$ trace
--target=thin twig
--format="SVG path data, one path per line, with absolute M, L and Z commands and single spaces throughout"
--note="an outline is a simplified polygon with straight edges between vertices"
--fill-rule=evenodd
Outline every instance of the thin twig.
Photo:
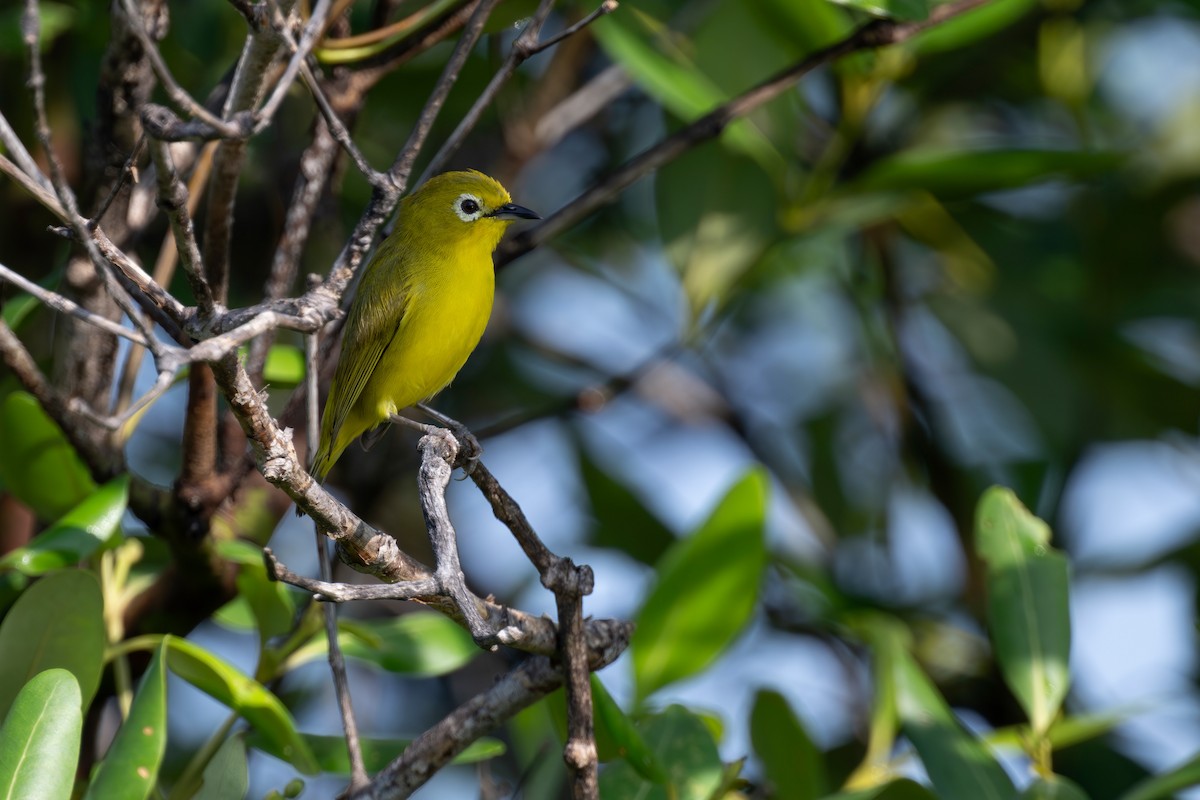
M 62 313 L 68 314 L 113 335 L 124 338 L 136 344 L 145 345 L 146 341 L 143 335 L 124 327 L 106 318 L 89 311 L 61 294 L 45 289 L 0 263 L 0 279 L 9 282 L 33 296 L 49 307 Z
M 12 156 L 20 170 L 29 178 L 36 182 L 43 190 L 48 192 L 52 190 L 52 186 L 48 178 L 43 174 L 19 137 L 13 129 L 1 110 L 0 113 L 0 141 Z
M 225 137 L 236 137 L 244 135 L 238 126 L 230 124 L 211 112 L 189 95 L 174 78 L 162 57 L 156 43 L 145 29 L 144 22 L 131 0 L 122 0 L 122 8 L 129 20 L 129 27 L 142 46 L 144 53 L 149 60 L 161 86 L 173 102 L 191 116 L 204 122 Z
M 89 229 L 95 229 L 107 211 L 123 189 L 126 179 L 134 175 L 137 163 L 145 144 L 147 138 L 144 132 L 138 139 L 127 158 L 120 174 L 114 182 L 106 196 L 87 223 Z
M 523 61 L 535 52 L 540 32 L 554 4 L 554 0 L 541 0 L 534 14 L 513 44 L 505 61 L 466 114 L 432 159 L 416 183 L 420 185 L 440 171 L 453 153 L 457 150 L 499 92 Z
M 619 7 L 617 0 L 604 0 L 599 7 L 589 14 L 558 33 L 544 40 L 535 43 L 525 56 L 526 58 L 541 52 L 574 35 L 601 17 L 613 12 Z
M 328 657 L 348 751 L 351 770 L 350 791 L 356 791 L 369 783 L 361 748 L 356 718 L 353 709 L 345 663 L 338 635 L 337 604 L 324 604 L 323 612 L 328 644 Z M 317 333 L 306 338 L 306 382 L 308 386 L 307 421 L 308 461 L 310 464 L 316 452 L 320 426 L 317 397 Z M 332 581 L 332 569 L 327 540 L 314 524 L 315 541 L 317 549 L 319 569 L 322 581 L 328 583 Z
M 403 191 L 406 187 L 415 162 L 430 131 L 450 91 L 457 79 L 488 18 L 500 0 L 481 0 L 464 29 L 462 35 L 426 103 L 399 156 L 388 171 L 388 176 L 399 191 Z

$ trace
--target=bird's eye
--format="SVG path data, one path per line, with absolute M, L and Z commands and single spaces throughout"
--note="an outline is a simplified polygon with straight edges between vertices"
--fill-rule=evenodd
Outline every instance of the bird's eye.
M 460 203 L 460 210 L 466 215 L 473 215 L 479 211 L 479 205 L 473 198 L 465 198 Z

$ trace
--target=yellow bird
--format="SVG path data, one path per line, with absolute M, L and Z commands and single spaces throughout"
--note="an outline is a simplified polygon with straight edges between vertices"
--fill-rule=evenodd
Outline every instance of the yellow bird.
M 494 179 L 474 170 L 440 174 L 401 201 L 394 232 L 382 243 L 365 270 L 345 324 L 341 354 L 323 413 L 319 445 L 310 473 L 321 482 L 347 446 L 357 437 L 371 430 L 405 407 L 427 400 L 450 384 L 480 340 L 493 307 L 494 273 L 492 255 L 508 226 L 516 219 L 541 219 L 534 211 L 512 203 L 509 193 Z

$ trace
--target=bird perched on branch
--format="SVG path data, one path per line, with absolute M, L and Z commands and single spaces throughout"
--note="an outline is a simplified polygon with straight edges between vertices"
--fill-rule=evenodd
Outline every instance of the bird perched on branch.
M 323 413 L 319 445 L 310 472 L 320 482 L 352 440 L 386 422 L 402 408 L 427 400 L 450 384 L 480 340 L 492 310 L 494 291 L 493 253 L 509 225 L 516 219 L 541 219 L 535 212 L 513 203 L 501 183 L 475 170 L 439 174 L 401 202 L 393 234 L 382 243 L 365 270 L 345 324 L 341 354 Z

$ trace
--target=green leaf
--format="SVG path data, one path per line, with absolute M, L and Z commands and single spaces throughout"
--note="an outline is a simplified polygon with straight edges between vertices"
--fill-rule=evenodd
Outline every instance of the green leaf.
M 658 785 L 648 782 L 626 761 L 615 762 L 600 775 L 600 796 L 606 798 L 636 798 L 640 800 L 710 800 L 724 784 L 726 771 L 711 733 L 703 721 L 682 706 L 672 705 L 660 713 L 645 718 L 637 727 L 659 763 L 667 773 L 667 785 Z
M 762 468 L 754 468 L 732 487 L 705 523 L 688 538 L 677 543 L 662 559 L 658 568 L 658 581 L 640 611 L 631 644 L 639 702 L 661 687 L 704 670 L 739 634 L 753 613 L 766 560 L 764 528 L 768 478 Z
M 1125 160 L 1122 154 L 1055 150 L 997 150 L 975 151 L 914 150 L 903 152 L 875 164 L 852 187 L 853 192 L 925 190 L 944 197 L 969 196 L 987 192 L 1016 188 L 1055 178 L 1082 179 L 1109 172 Z
M 371 663 L 390 672 L 423 677 L 434 677 L 450 673 L 471 661 L 481 652 L 467 632 L 443 615 L 432 612 L 417 612 L 390 618 L 339 623 L 339 640 L 344 656 Z M 321 634 L 290 656 L 285 667 L 289 670 L 317 658 L 325 658 L 327 651 L 327 638 Z
M 0 625 L 0 714 L 7 712 L 18 690 L 35 675 L 55 667 L 66 669 L 75 675 L 84 708 L 89 705 L 97 689 L 103 668 L 106 636 L 103 618 L 103 602 L 99 582 L 93 574 L 84 571 L 68 570 L 52 574 L 37 581 L 21 594 Z
M 620 13 L 610 14 L 599 20 L 589 28 L 611 59 L 621 65 L 642 88 L 674 115 L 686 121 L 698 118 L 729 99 L 729 94 L 721 89 L 716 82 L 702 72 L 688 53 L 690 46 L 678 32 L 670 31 L 660 22 L 641 9 L 629 6 Z M 783 159 L 768 138 L 748 119 L 744 117 L 730 123 L 721 134 L 721 141 L 737 151 L 749 156 L 774 175 L 783 165 Z
M 263 377 L 265 382 L 275 388 L 289 388 L 300 384 L 304 379 L 306 368 L 304 353 L 302 349 L 291 345 L 276 344 L 269 349 L 264 365 Z
M 1065 557 L 1049 547 L 1050 531 L 1047 525 L 1029 512 L 1009 489 L 994 487 L 986 492 L 978 505 L 976 523 L 976 545 L 982 559 L 987 563 L 988 611 L 989 626 L 998 662 L 1006 682 L 1028 715 L 1035 735 L 1041 737 L 1053 722 L 1069 686 L 1069 660 L 1070 632 L 1068 598 L 1068 566 Z
M 929 0 L 831 0 L 841 5 L 856 9 L 876 17 L 894 19 L 900 21 L 921 21 L 928 17 L 930 6 Z
M 600 761 L 607 762 L 622 758 L 643 778 L 651 783 L 662 784 L 666 782 L 667 776 L 637 728 L 612 697 L 597 675 L 590 675 L 595 719 L 596 742 Z
M 296 729 L 293 718 L 281 701 L 265 687 L 217 656 L 186 640 L 175 636 L 167 636 L 165 640 L 168 646 L 168 667 L 177 675 L 235 711 L 275 746 L 283 759 L 289 762 L 304 774 L 315 774 L 319 769 L 305 742 Z
M 243 734 L 234 734 L 225 740 L 204 769 L 201 780 L 201 786 L 192 797 L 196 800 L 226 800 L 246 797 L 249 785 L 247 755 L 246 745 Z
M 675 536 L 642 502 L 634 493 L 595 464 L 580 447 L 579 451 L 581 471 L 596 526 L 592 541 L 596 547 L 619 550 L 646 564 L 654 564 L 675 540 Z
M 711 148 L 699 148 L 683 155 L 661 169 L 655 184 L 660 232 L 669 257 L 683 277 L 684 288 L 695 317 L 711 304 L 725 301 L 741 277 L 757 263 L 776 236 L 776 194 L 766 175 L 743 157 Z
M 768 780 L 773 787 L 774 796 L 792 798 L 796 800 L 815 800 L 823 795 L 827 784 L 822 755 L 815 745 L 783 696 L 777 691 L 764 689 L 757 693 L 750 717 L 750 732 L 755 751 L 762 763 Z
M 35 511 L 40 519 L 51 520 L 61 517 L 96 491 L 96 486 L 87 470 L 57 425 L 46 414 L 33 396 L 23 391 L 12 391 L 0 401 L 0 441 L 4 442 L 5 457 L 0 459 L 0 482 L 16 497 Z
M 301 735 L 316 759 L 321 771 L 342 775 L 351 774 L 345 737 L 308 734 Z M 360 743 L 367 772 L 377 772 L 385 767 L 411 744 L 412 739 L 390 738 L 361 738 Z M 474 763 L 499 757 L 507 751 L 504 743 L 494 738 L 483 737 L 474 742 L 453 759 L 452 763 L 461 765 Z M 247 745 L 283 759 L 276 744 L 257 732 L 251 731 L 246 738 Z
M 898 779 L 885 784 L 865 789 L 843 792 L 827 796 L 822 800 L 939 800 L 936 796 L 926 788 L 908 779 Z
M 891 654 L 894 673 L 898 711 L 904 730 L 919 754 L 937 793 L 940 797 L 973 798 L 980 800 L 1011 800 L 1018 796 L 1010 780 L 982 742 L 966 731 L 960 724 L 933 685 L 907 653 L 899 651 Z
M 145 800 L 153 791 L 166 748 L 166 646 L 165 641 L 155 653 L 150 664 L 142 678 L 126 719 L 120 728 L 90 783 L 85 800 Z
M 743 0 L 746 9 L 760 21 L 764 29 L 776 36 L 780 43 L 793 49 L 793 56 L 798 57 L 835 43 L 849 34 L 853 28 L 846 12 L 826 0 Z
M 120 522 L 127 506 L 129 477 L 124 475 L 105 484 L 25 546 L 12 551 L 0 560 L 0 569 L 12 568 L 32 577 L 76 564 L 106 545 L 113 543 L 120 529 Z
M 1021 795 L 1022 800 L 1089 800 L 1087 794 L 1073 782 L 1060 776 L 1054 776 L 1050 778 L 1037 778 Z
M 921 32 L 909 42 L 909 46 L 920 55 L 928 55 L 964 47 L 988 37 L 1018 21 L 1039 5 L 1037 0 L 991 0 L 982 6 L 944 21 Z
M 1060 749 L 1108 735 L 1119 725 L 1127 721 L 1133 714 L 1132 710 L 1124 713 L 1104 713 L 1063 716 L 1057 718 L 1047 732 L 1046 738 L 1054 749 Z M 992 731 L 986 738 L 990 745 L 1019 748 L 1023 746 L 1028 736 L 1028 725 L 1014 725 Z
M 295 605 L 292 594 L 285 583 L 271 580 L 268 576 L 264 565 L 260 559 L 257 564 L 241 565 L 235 580 L 239 596 L 245 599 L 252 613 L 262 641 L 284 634 L 291 630 L 295 614 Z
M 69 800 L 74 783 L 82 730 L 82 705 L 79 685 L 71 671 L 54 668 L 39 673 L 20 689 L 0 729 L 0 800 Z
M 1142 781 L 1120 797 L 1120 800 L 1158 800 L 1172 797 L 1180 790 L 1200 785 L 1200 754 L 1181 765 L 1162 774 L 1153 776 Z

